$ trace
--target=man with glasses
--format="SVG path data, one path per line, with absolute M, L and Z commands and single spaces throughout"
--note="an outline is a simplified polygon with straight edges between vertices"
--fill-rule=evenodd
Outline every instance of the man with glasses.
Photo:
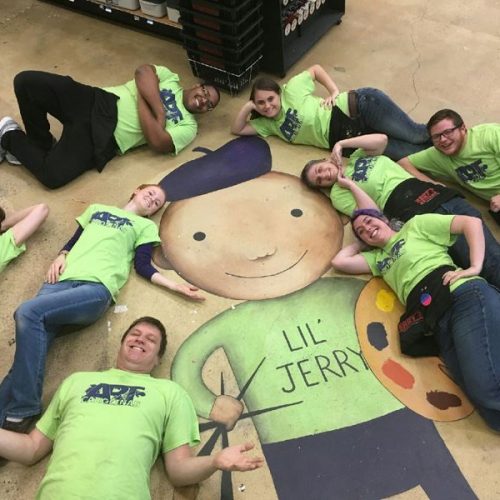
M 479 197 L 489 201 L 490 210 L 496 221 L 500 224 L 500 124 L 483 124 L 467 129 L 461 116 L 453 110 L 443 109 L 434 114 L 426 125 L 434 146 L 401 159 L 398 163 L 410 173 L 423 180 L 430 180 L 423 172 L 428 173 L 434 177 L 455 182 Z
M 52 189 L 63 186 L 86 171 L 94 168 L 101 172 L 108 161 L 118 154 L 123 154 L 131 149 L 147 143 L 155 152 L 177 154 L 195 138 L 197 131 L 195 115 L 210 111 L 216 107 L 220 99 L 219 91 L 213 85 L 199 84 L 184 90 L 177 75 L 165 67 L 143 64 L 135 70 L 134 79 L 122 85 L 102 88 L 85 85 L 75 81 L 71 77 L 38 71 L 23 71 L 14 78 L 14 88 L 25 130 L 10 117 L 4 117 L 0 122 L 0 163 L 5 157 L 10 164 L 23 165 L 45 186 Z M 51 115 L 62 123 L 63 129 L 60 139 L 56 141 L 51 132 L 47 115 Z

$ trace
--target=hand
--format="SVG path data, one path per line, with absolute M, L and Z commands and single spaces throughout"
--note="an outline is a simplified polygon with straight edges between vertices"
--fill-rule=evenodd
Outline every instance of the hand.
M 240 401 L 233 397 L 225 395 L 221 395 L 216 398 L 214 404 L 210 413 L 209 418 L 218 423 L 224 424 L 227 430 L 232 430 L 241 415 L 243 411 L 243 405 Z
M 335 93 L 321 100 L 320 105 L 321 106 L 327 108 L 332 108 L 335 104 L 336 99 L 338 95 L 338 93 Z
M 200 289 L 193 285 L 186 283 L 176 283 L 172 289 L 172 290 L 177 292 L 191 299 L 198 301 L 204 301 L 205 297 L 196 292 Z
M 342 151 L 343 151 L 342 147 L 338 141 L 334 146 L 331 153 L 330 158 L 333 163 L 340 169 L 343 168 L 342 155 Z
M 346 176 L 345 175 L 343 169 L 339 169 L 337 179 L 337 184 L 343 188 L 347 189 L 351 189 L 351 186 L 355 185 L 355 182 L 350 178 Z
M 458 279 L 468 277 L 474 276 L 478 276 L 481 270 L 474 266 L 468 268 L 463 270 L 447 271 L 443 276 L 443 284 L 448 285 L 453 283 L 457 281 Z
M 500 212 L 500 194 L 497 194 L 490 199 L 490 210 L 493 212 Z
M 53 284 L 58 282 L 60 275 L 64 272 L 66 265 L 66 254 L 59 254 L 56 258 L 52 263 L 49 268 L 46 277 L 46 283 Z
M 223 449 L 213 456 L 214 465 L 217 469 L 225 471 L 250 471 L 261 467 L 264 462 L 262 457 L 251 457 L 245 454 L 248 451 L 254 448 L 254 444 L 250 442 L 243 443 L 245 444 L 231 446 Z

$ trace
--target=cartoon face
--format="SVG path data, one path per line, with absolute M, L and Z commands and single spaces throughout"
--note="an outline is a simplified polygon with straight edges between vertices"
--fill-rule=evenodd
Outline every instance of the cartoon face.
M 170 204 L 163 216 L 160 227 L 163 252 L 173 269 L 186 280 L 207 291 L 225 297 L 237 299 L 265 299 L 285 295 L 302 288 L 318 279 L 330 266 L 330 261 L 341 246 L 343 231 L 340 219 L 325 195 L 305 188 L 297 177 L 279 172 L 272 172 L 235 186 Z

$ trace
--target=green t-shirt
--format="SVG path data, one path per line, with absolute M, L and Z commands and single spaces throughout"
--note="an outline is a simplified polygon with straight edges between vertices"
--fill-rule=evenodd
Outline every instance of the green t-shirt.
M 277 136 L 290 143 L 311 145 L 322 148 L 329 149 L 329 130 L 332 110 L 320 105 L 322 98 L 313 95 L 315 88 L 314 81 L 309 71 L 305 71 L 290 79 L 282 88 L 281 99 L 281 108 L 279 114 L 274 118 L 259 117 L 249 122 L 259 135 L 266 137 L 272 135 Z
M 500 193 L 500 124 L 481 124 L 468 130 L 465 144 L 458 154 L 450 157 L 445 155 L 434 147 L 410 155 L 408 159 L 416 168 L 444 180 L 450 180 L 455 182 L 482 198 L 487 200 Z
M 76 220 L 84 230 L 66 258 L 66 268 L 59 280 L 78 280 L 102 283 L 108 289 L 115 300 L 119 291 L 128 278 L 136 247 L 148 243 L 158 244 L 160 240 L 157 227 L 153 221 L 117 207 L 97 204 L 92 204 Z
M 361 253 L 368 263 L 373 275 L 382 276 L 385 281 L 394 291 L 404 305 L 410 292 L 423 278 L 436 268 L 446 265 L 456 267 L 448 253 L 448 247 L 454 243 L 455 237 L 450 232 L 450 228 L 454 215 L 425 214 L 416 216 L 404 225 L 402 229 L 391 238 L 384 247 Z M 466 281 L 472 278 L 463 278 L 450 285 L 451 291 Z
M 37 500 L 67 500 L 88 498 L 107 500 L 141 500 L 150 498 L 149 484 L 151 468 L 160 453 L 165 453 L 185 444 L 192 446 L 199 442 L 198 425 L 192 402 L 186 392 L 173 381 L 153 378 L 149 375 L 128 372 L 117 369 L 102 372 L 76 373 L 67 378 L 59 388 L 45 413 L 37 424 L 37 428 L 55 444 L 46 474 L 37 493 Z
M 197 123 L 195 118 L 183 105 L 183 89 L 180 84 L 178 75 L 163 66 L 155 66 L 156 72 L 159 79 L 160 94 L 166 114 L 166 125 L 165 129 L 170 135 L 175 147 L 175 154 L 177 154 L 189 144 L 195 138 L 197 131 Z M 113 93 L 119 97 L 117 105 L 118 113 L 118 120 L 114 135 L 116 141 L 122 153 L 130 149 L 146 143 L 140 122 L 137 107 L 137 87 L 134 79 L 122 85 L 104 88 L 105 91 Z
M 360 188 L 370 196 L 377 205 L 383 210 L 388 199 L 396 187 L 404 181 L 413 176 L 389 158 L 385 156 L 366 156 L 364 150 L 358 149 L 351 156 L 345 172 L 346 176 L 352 178 Z M 351 191 L 343 188 L 336 183 L 331 189 L 330 196 L 333 206 L 342 213 L 351 216 L 357 205 Z
M 358 341 L 354 319 L 356 304 L 365 282 L 354 278 L 324 278 L 297 292 L 273 299 L 245 302 L 218 315 L 190 335 L 177 352 L 172 367 L 172 378 L 186 389 L 192 398 L 198 415 L 208 418 L 218 392 L 205 383 L 203 372 L 213 366 L 211 354 L 223 348 L 239 387 L 246 387 L 242 398 L 248 412 L 256 412 L 252 419 L 262 444 L 269 444 L 344 428 L 369 421 L 399 409 L 403 406 L 375 377 L 364 360 Z
M 9 228 L 6 232 L 0 235 L 0 272 L 4 270 L 8 263 L 25 251 L 26 247 L 24 243 L 20 245 L 16 245 L 13 233 L 12 228 Z

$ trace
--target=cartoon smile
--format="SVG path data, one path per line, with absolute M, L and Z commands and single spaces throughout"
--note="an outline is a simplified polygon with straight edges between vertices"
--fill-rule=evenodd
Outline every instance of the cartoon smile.
M 285 272 L 286 272 L 294 267 L 304 258 L 308 251 L 307 249 L 299 258 L 297 261 L 285 269 L 282 270 L 275 273 L 265 275 L 253 276 L 246 276 L 238 275 L 227 272 L 225 274 L 233 277 L 249 279 L 263 278 L 276 276 Z

